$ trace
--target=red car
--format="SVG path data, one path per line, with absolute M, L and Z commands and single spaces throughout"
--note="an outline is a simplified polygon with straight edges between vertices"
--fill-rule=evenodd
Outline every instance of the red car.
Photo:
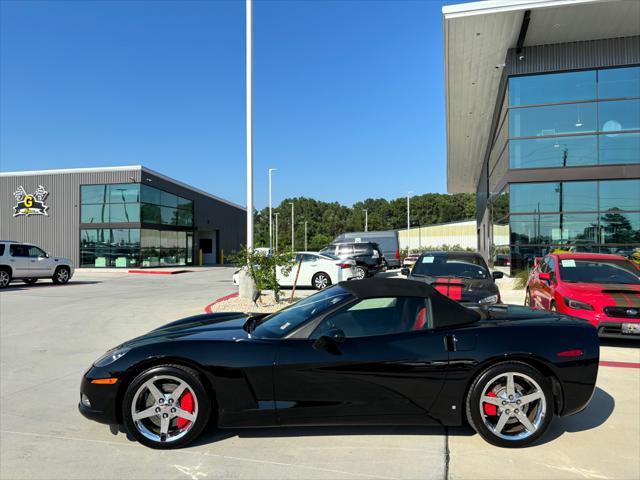
M 601 337 L 634 338 L 640 339 L 640 270 L 626 258 L 618 255 L 582 253 L 555 253 L 536 259 L 536 264 L 529 277 L 526 291 L 525 304 L 533 308 L 555 311 L 587 320 L 597 328 Z

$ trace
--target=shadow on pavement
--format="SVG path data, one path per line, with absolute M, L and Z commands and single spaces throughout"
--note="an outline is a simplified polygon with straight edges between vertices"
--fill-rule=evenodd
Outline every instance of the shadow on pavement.
M 630 348 L 637 349 L 640 347 L 640 343 L 637 338 L 621 339 L 616 339 L 600 338 L 600 346 L 603 347 Z
M 40 282 L 30 285 L 23 283 L 12 283 L 7 287 L 4 288 L 0 291 L 4 292 L 13 291 L 18 291 L 39 288 L 43 289 L 50 288 L 66 288 L 74 286 L 97 284 L 102 283 L 102 281 L 75 281 L 71 280 L 69 283 L 62 285 L 57 285 L 50 281 L 48 283 L 45 279 L 42 283 Z
M 594 429 L 604 424 L 614 411 L 615 407 L 615 399 L 605 391 L 597 386 L 594 394 L 586 409 L 577 414 L 565 417 L 554 417 L 547 432 L 536 445 L 539 445 L 550 442 L 561 436 L 566 432 L 579 432 Z

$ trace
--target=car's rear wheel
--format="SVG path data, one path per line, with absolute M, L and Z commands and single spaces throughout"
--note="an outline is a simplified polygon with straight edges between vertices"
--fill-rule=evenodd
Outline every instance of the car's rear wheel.
M 469 423 L 487 442 L 500 447 L 523 447 L 531 444 L 540 438 L 546 430 L 554 413 L 554 404 L 553 395 L 548 380 L 537 370 L 526 364 L 518 362 L 506 362 L 491 367 L 478 376 L 471 387 L 467 397 L 466 412 Z
M 312 279 L 312 283 L 313 287 L 319 290 L 326 288 L 331 285 L 331 280 L 329 276 L 324 272 L 319 272 L 314 275 Z
M 11 273 L 8 269 L 2 268 L 4 269 L 0 269 L 0 288 L 4 288 L 8 286 L 10 284 L 12 277 L 11 278 Z
M 31 285 L 35 284 L 38 280 L 37 278 L 28 278 L 23 280 L 23 282 L 26 284 Z
M 189 443 L 198 437 L 208 422 L 211 411 L 211 401 L 197 372 L 189 368 L 175 365 L 152 367 L 138 375 L 127 388 L 122 405 L 124 420 L 129 432 L 142 444 L 152 448 L 161 449 L 179 448 Z
M 357 266 L 354 268 L 355 274 L 355 279 L 364 279 L 367 275 L 367 270 L 362 266 Z
M 63 266 L 61 266 L 56 269 L 52 279 L 55 284 L 65 284 L 69 281 L 70 277 L 70 268 Z

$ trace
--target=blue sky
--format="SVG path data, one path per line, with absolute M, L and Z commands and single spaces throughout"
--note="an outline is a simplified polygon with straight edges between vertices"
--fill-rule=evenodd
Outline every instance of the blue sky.
M 141 164 L 240 204 L 245 204 L 244 47 L 244 1 L 4 1 L 0 2 L 0 167 L 1 171 Z M 289 196 L 305 196 L 348 204 L 370 197 L 396 198 L 411 189 L 415 194 L 446 191 L 442 8 L 442 1 L 283 1 L 257 0 L 254 4 L 254 93 L 255 203 L 258 209 L 267 205 L 267 169 L 274 166 L 274 204 Z

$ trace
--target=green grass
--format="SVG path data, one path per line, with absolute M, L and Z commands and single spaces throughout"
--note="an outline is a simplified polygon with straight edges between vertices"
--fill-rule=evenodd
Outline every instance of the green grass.
M 528 281 L 529 275 L 529 271 L 527 270 L 519 270 L 514 276 L 515 280 L 514 285 L 514 289 L 521 290 L 525 289 Z

